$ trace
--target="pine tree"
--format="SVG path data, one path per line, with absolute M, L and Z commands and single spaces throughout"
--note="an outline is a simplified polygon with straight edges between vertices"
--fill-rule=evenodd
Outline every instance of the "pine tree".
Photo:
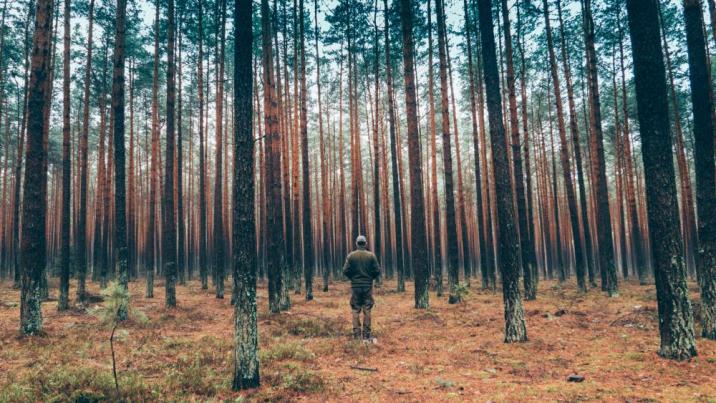
M 706 52 L 706 39 L 704 35 L 701 0 L 684 0 L 684 10 L 689 66 L 689 72 L 694 123 L 697 205 L 698 213 L 698 236 L 697 275 L 701 290 L 702 313 L 701 318 L 703 338 L 716 339 L 716 187 L 714 165 L 714 96 L 711 82 L 710 65 Z
M 163 233 L 162 253 L 165 279 L 166 307 L 171 308 L 176 306 L 176 225 L 174 203 L 174 178 L 175 172 L 174 168 L 175 138 L 175 71 L 176 67 L 174 58 L 175 36 L 175 19 L 174 0 L 168 0 L 167 13 L 168 17 L 167 34 L 167 94 L 166 109 L 167 113 L 166 124 L 167 135 L 166 136 L 165 174 L 164 191 L 162 197 Z
M 63 139 L 62 148 L 63 152 L 62 163 L 62 181 L 61 244 L 61 258 L 60 291 L 58 306 L 58 311 L 69 309 L 70 254 L 70 212 L 71 192 L 70 129 L 70 33 L 70 0 L 64 0 L 63 59 Z
M 276 98 L 276 86 L 274 74 L 273 55 L 271 40 L 272 36 L 271 11 L 268 4 L 268 0 L 261 0 L 262 44 L 262 55 L 264 94 L 264 120 L 267 146 L 265 172 L 267 183 L 267 205 L 268 218 L 267 222 L 268 240 L 268 268 L 269 308 L 272 313 L 278 313 L 281 309 L 281 293 L 283 285 L 282 267 L 284 264 L 283 243 L 280 230 L 282 221 L 280 167 L 280 152 L 281 134 L 279 130 L 279 113 Z
M 403 61 L 406 104 L 408 147 L 410 172 L 411 228 L 411 265 L 413 270 L 415 282 L 415 307 L 419 309 L 427 309 L 429 305 L 428 284 L 429 272 L 427 250 L 427 240 L 425 232 L 425 209 L 422 177 L 422 166 L 418 133 L 418 124 L 416 106 L 416 94 L 414 74 L 413 11 L 412 0 L 400 0 L 400 15 L 403 44 Z
M 300 124 L 301 136 L 302 168 L 303 202 L 302 207 L 303 217 L 302 221 L 304 276 L 306 285 L 306 300 L 312 300 L 313 293 L 314 255 L 311 204 L 308 149 L 308 144 L 307 91 L 306 77 L 305 36 L 304 29 L 305 23 L 304 12 L 304 0 L 299 0 L 300 28 L 299 32 L 301 53 L 300 62 L 300 77 L 301 93 L 300 98 L 301 120 Z
M 607 292 L 612 297 L 618 296 L 618 288 L 612 240 L 612 227 L 609 209 L 608 190 L 601 121 L 602 121 L 597 68 L 597 57 L 595 47 L 595 32 L 590 0 L 583 0 L 582 9 L 588 86 L 590 134 L 591 179 L 595 188 L 596 206 L 596 221 L 599 264 L 602 276 L 602 290 Z
M 46 152 L 43 143 L 46 122 L 42 117 L 46 102 L 47 80 L 49 80 L 53 4 L 53 0 L 38 0 L 35 15 L 29 83 L 28 87 L 27 128 L 27 142 L 25 152 L 25 163 L 22 220 L 20 326 L 21 334 L 32 335 L 41 333 L 43 327 L 40 289 L 46 262 L 46 208 L 43 182 L 46 182 L 45 164 Z
M 522 268 L 518 230 L 513 203 L 513 195 L 506 149 L 506 138 L 502 112 L 502 106 L 494 36 L 491 0 L 478 0 L 478 14 L 481 37 L 481 51 L 484 64 L 484 75 L 494 167 L 494 176 L 496 188 L 499 230 L 499 257 L 503 287 L 503 297 L 505 309 L 505 343 L 527 341 L 527 335 L 519 286 L 519 278 Z
M 390 23 L 388 15 L 388 0 L 383 0 L 385 29 L 384 36 L 386 67 L 387 98 L 390 141 L 392 188 L 392 197 L 394 212 L 395 224 L 396 261 L 397 283 L 397 292 L 405 292 L 404 278 L 405 276 L 405 257 L 403 231 L 404 226 L 403 221 L 403 208 L 401 194 L 402 189 L 401 185 L 397 151 L 399 144 L 396 123 L 395 99 L 394 92 L 392 70 L 392 64 L 390 44 Z
M 254 194 L 255 190 L 253 121 L 253 92 L 252 67 L 253 49 L 252 0 L 236 0 L 234 11 L 235 21 L 234 32 L 234 86 L 236 93 L 234 108 L 233 201 L 233 269 L 234 287 L 238 289 L 236 293 L 234 320 L 235 341 L 234 370 L 232 388 L 238 390 L 258 387 L 260 382 L 258 352 L 257 310 L 256 303 L 256 264 Z
M 572 167 L 567 141 L 562 99 L 559 81 L 558 71 L 551 30 L 549 10 L 547 0 L 543 0 L 543 9 L 545 21 L 545 28 L 548 46 L 549 61 L 554 93 L 560 143 L 560 158 L 567 198 L 568 206 L 568 211 L 574 243 L 575 265 L 578 287 L 581 292 L 586 292 L 585 265 L 585 254 L 579 234 L 579 225 L 575 193 L 572 178 L 571 165 Z
M 657 296 L 661 342 L 659 353 L 662 357 L 681 360 L 688 359 L 696 355 L 691 304 L 688 298 L 685 261 L 680 237 L 674 166 L 672 160 L 666 79 L 662 48 L 660 42 L 658 13 L 656 0 L 627 0 L 627 8 L 632 47 L 638 113 L 643 150 L 642 155 L 644 162 L 647 204 Z

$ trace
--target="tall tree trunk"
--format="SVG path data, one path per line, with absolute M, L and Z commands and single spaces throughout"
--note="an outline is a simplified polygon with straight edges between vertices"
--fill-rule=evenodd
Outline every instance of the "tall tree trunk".
M 429 305 L 428 292 L 428 281 L 429 273 L 427 255 L 427 240 L 425 232 L 425 216 L 424 197 L 422 179 L 422 167 L 418 134 L 418 123 L 416 107 L 416 93 L 414 77 L 414 68 L 413 59 L 414 55 L 413 32 L 413 9 L 411 0 L 400 0 L 400 13 L 403 48 L 404 79 L 406 98 L 406 110 L 408 130 L 408 145 L 410 172 L 411 228 L 411 265 L 413 270 L 415 283 L 415 307 L 419 309 L 427 309 Z
M 147 255 L 146 282 L 146 290 L 145 294 L 146 298 L 153 298 L 154 277 L 157 252 L 156 253 L 157 239 L 157 197 L 160 192 L 159 179 L 159 163 L 158 159 L 160 143 L 159 136 L 158 96 L 159 64 L 159 21 L 160 11 L 158 0 L 155 5 L 154 47 L 152 89 L 151 114 L 151 130 L 152 134 L 151 155 L 151 167 L 149 201 L 149 215 L 147 227 L 146 241 Z
M 698 214 L 698 243 L 697 270 L 701 293 L 702 307 L 701 312 L 702 336 L 712 340 L 716 339 L 716 213 L 716 189 L 714 153 L 714 123 L 713 119 L 714 99 L 708 59 L 706 53 L 706 42 L 702 28 L 703 20 L 700 0 L 684 0 L 684 12 L 686 29 L 692 104 L 694 123 L 697 204 Z
M 216 120 L 215 133 L 216 139 L 215 164 L 214 210 L 213 216 L 214 272 L 215 297 L 222 300 L 224 295 L 225 263 L 225 243 L 223 226 L 224 222 L 223 205 L 223 143 L 223 129 L 224 72 L 226 0 L 221 0 L 219 7 L 220 19 L 218 37 L 216 66 L 217 70 L 216 91 Z
M 204 96 L 203 49 L 203 0 L 198 0 L 198 69 L 197 86 L 199 102 L 199 128 L 198 126 L 200 144 L 199 149 L 199 256 L 199 266 L 201 282 L 201 286 L 203 290 L 208 289 L 207 228 L 207 214 L 206 195 L 207 191 L 206 178 L 206 163 L 204 121 Z
M 680 178 L 679 185 L 682 196 L 681 210 L 682 216 L 681 224 L 683 229 L 686 262 L 688 271 L 693 274 L 694 265 L 693 252 L 695 242 L 697 242 L 696 221 L 694 207 L 693 194 L 684 141 L 684 137 L 682 125 L 680 103 L 676 92 L 676 88 L 672 65 L 670 52 L 666 35 L 666 30 L 662 21 L 661 7 L 658 5 L 659 16 L 660 18 L 661 35 L 666 65 L 667 75 L 669 82 L 669 92 L 674 119 L 674 127 L 675 133 L 673 139 L 679 175 Z
M 107 82 L 108 50 L 106 45 L 104 49 L 102 68 L 102 75 L 98 106 L 100 117 L 98 159 L 98 168 L 96 185 L 94 247 L 94 251 L 93 280 L 100 278 L 100 288 L 106 287 L 106 278 L 107 266 L 106 262 L 107 252 L 107 234 L 108 222 L 107 217 L 109 213 L 109 196 L 106 188 L 108 172 L 106 161 L 106 148 L 105 144 L 111 142 L 107 137 L 106 109 L 107 95 Z
M 707 0 L 708 2 L 709 13 L 711 22 L 711 32 L 713 40 L 716 44 L 716 1 L 714 0 Z
M 383 260 L 382 240 L 381 213 L 381 207 L 380 186 L 381 182 L 380 155 L 380 146 L 378 128 L 378 117 L 380 114 L 380 102 L 379 93 L 380 89 L 379 72 L 379 33 L 377 25 L 378 4 L 378 0 L 374 0 L 373 10 L 374 14 L 373 23 L 375 29 L 373 49 L 375 59 L 373 63 L 374 67 L 374 94 L 375 102 L 374 106 L 373 131 L 373 154 L 374 158 L 373 165 L 373 196 L 374 214 L 373 219 L 374 229 L 373 250 L 379 261 Z
M 437 148 L 436 144 L 437 140 L 437 134 L 435 114 L 434 87 L 434 79 L 433 44 L 432 33 L 433 31 L 431 5 L 433 1 L 428 0 L 428 55 L 429 59 L 428 72 L 428 87 L 430 131 L 431 179 L 431 188 L 429 194 L 433 220 L 432 228 L 433 248 L 434 275 L 436 283 L 437 296 L 441 297 L 443 292 L 442 275 L 443 268 L 441 218 L 441 212 L 439 200 L 437 166 Z M 468 44 L 468 54 L 471 55 L 471 49 Z
M 536 267 L 534 237 L 535 232 L 534 230 L 532 184 L 529 141 L 528 116 L 526 65 L 525 59 L 523 26 L 521 16 L 520 8 L 518 6 L 518 30 L 520 53 L 520 75 L 521 113 L 523 129 L 524 159 L 526 186 L 526 209 L 527 224 L 526 233 L 521 233 L 522 248 L 522 253 L 526 260 L 523 260 L 523 264 L 525 296 L 525 300 L 534 300 L 536 297 Z
M 457 227 L 455 213 L 456 213 L 450 129 L 450 116 L 448 92 L 447 61 L 445 14 L 443 8 L 442 0 L 435 0 L 436 7 L 438 35 L 440 88 L 441 104 L 441 114 L 444 175 L 444 185 L 446 220 L 447 258 L 448 284 L 450 292 L 449 303 L 455 303 L 459 302 L 455 292 L 459 281 L 459 259 Z M 411 170 L 411 182 L 416 172 Z
M 405 255 L 403 235 L 403 213 L 402 209 L 403 205 L 401 197 L 401 188 L 397 149 L 399 146 L 396 124 L 395 98 L 393 86 L 392 65 L 389 31 L 390 31 L 388 0 L 383 0 L 384 7 L 385 37 L 386 78 L 387 86 L 387 95 L 391 156 L 392 196 L 394 209 L 395 225 L 396 258 L 397 286 L 397 292 L 405 292 L 404 278 L 405 274 L 405 265 L 404 263 Z
M 262 57 L 264 85 L 264 121 L 268 151 L 266 155 L 267 201 L 268 220 L 267 224 L 268 238 L 268 258 L 269 308 L 272 313 L 278 313 L 281 309 L 281 298 L 282 282 L 286 280 L 282 278 L 282 267 L 284 263 L 284 251 L 280 228 L 282 224 L 280 166 L 280 149 L 281 135 L 278 129 L 279 112 L 277 107 L 271 39 L 272 38 L 271 13 L 267 0 L 261 0 L 262 41 Z
M 20 130 L 18 134 L 18 145 L 15 172 L 15 176 L 13 218 L 13 230 L 14 250 L 13 254 L 14 266 L 13 284 L 15 288 L 21 288 L 21 273 L 23 270 L 20 253 L 22 248 L 20 236 L 20 201 L 21 185 L 25 179 L 19 180 L 23 173 L 22 155 L 26 152 L 25 146 L 26 130 L 28 119 L 29 81 L 31 42 L 29 39 L 30 24 L 34 16 L 36 7 L 30 4 L 28 8 L 27 18 L 24 27 L 24 51 L 23 55 L 24 65 L 23 83 L 24 81 L 22 106 L 23 104 L 20 126 Z
M 645 171 L 646 193 L 657 295 L 661 344 L 659 353 L 662 357 L 681 360 L 688 359 L 696 355 L 691 304 L 689 300 L 686 282 L 686 269 L 679 229 L 674 166 L 672 158 L 665 69 L 659 35 L 659 22 L 656 1 L 626 0 L 634 61 L 634 71 L 640 129 L 643 146 L 643 158 Z
M 479 137 L 477 118 L 476 82 L 479 78 L 474 66 L 472 51 L 472 32 L 476 30 L 471 20 L 467 0 L 464 1 L 465 23 L 465 32 L 467 47 L 470 104 L 473 144 L 476 199 L 476 213 L 478 220 L 478 249 L 480 257 L 480 268 L 483 288 L 488 288 L 489 279 L 488 270 L 488 255 L 485 237 L 486 232 L 485 223 L 485 218 L 483 204 L 484 190 L 482 176 L 487 174 L 481 167 L 482 163 L 481 150 L 486 146 L 484 142 L 480 145 L 481 142 Z M 437 184 L 433 192 L 437 194 Z
M 130 125 L 129 148 L 129 156 L 127 178 L 128 189 L 127 190 L 127 222 L 128 234 L 127 238 L 128 248 L 128 274 L 130 279 L 136 276 L 136 226 L 135 184 L 134 137 L 134 60 L 131 59 L 129 69 L 129 108 L 130 114 L 129 121 Z
M 61 223 L 61 261 L 60 284 L 60 293 L 58 303 L 58 311 L 69 309 L 70 254 L 70 222 L 71 180 L 70 141 L 70 70 L 70 0 L 64 0 L 63 59 L 63 124 L 62 129 L 63 133 L 62 152 L 62 190 Z
M 36 6 L 28 96 L 28 109 L 27 142 L 25 154 L 25 164 L 22 221 L 21 260 L 21 273 L 20 330 L 22 334 L 31 335 L 42 333 L 42 320 L 40 287 L 46 262 L 46 208 L 43 182 L 46 182 L 46 175 L 44 170 L 46 155 L 43 142 L 46 121 L 41 117 L 46 104 L 46 82 L 49 78 L 53 4 L 53 0 L 38 0 Z
M 114 146 L 115 202 L 115 215 L 114 219 L 115 233 L 115 247 L 117 252 L 118 272 L 119 283 L 124 289 L 128 289 L 128 247 L 127 242 L 125 172 L 125 142 L 124 138 L 125 126 L 125 90 L 124 86 L 125 80 L 124 76 L 125 62 L 125 40 L 126 0 L 117 0 L 116 18 L 115 49 L 113 57 L 112 105 Z M 123 320 L 127 318 L 127 313 L 124 309 L 119 312 L 118 317 Z
M 304 25 L 305 27 L 304 6 L 304 0 L 300 0 L 300 38 L 301 56 L 300 63 L 301 97 L 300 101 L 301 107 L 301 136 L 303 200 L 302 212 L 303 214 L 302 226 L 303 230 L 303 263 L 306 288 L 306 298 L 310 301 L 313 297 L 314 253 L 312 224 L 309 168 L 308 153 L 307 99 L 306 69 L 305 44 Z
M 183 171 L 183 140 L 182 99 L 182 30 L 181 32 L 183 9 L 178 12 L 179 17 L 178 26 L 178 39 L 177 43 L 178 53 L 178 58 L 177 62 L 178 66 L 177 103 L 177 139 L 176 162 L 176 207 L 177 235 L 177 271 L 180 284 L 185 284 L 185 270 L 186 272 L 185 259 L 186 227 L 185 221 L 184 206 Z
M 501 0 L 501 6 L 502 10 L 506 61 L 506 78 L 508 90 L 510 127 L 511 131 L 511 142 L 514 173 L 514 190 L 516 193 L 518 226 L 520 241 L 520 248 L 526 284 L 531 282 L 531 265 L 526 263 L 530 261 L 530 251 L 531 247 L 529 242 L 528 225 L 528 213 L 526 204 L 526 200 L 522 167 L 522 158 L 520 146 L 520 138 L 515 85 L 515 76 L 513 64 L 513 58 L 512 37 L 510 23 L 509 11 L 507 7 L 507 0 Z
M 505 309 L 505 342 L 519 342 L 527 340 L 527 335 L 519 286 L 519 277 L 522 270 L 518 229 L 515 215 L 506 146 L 506 139 L 502 113 L 502 106 L 494 38 L 491 0 L 478 0 L 479 19 L 481 38 L 481 51 L 485 65 L 484 72 L 494 168 L 494 175 L 496 188 L 499 229 L 499 257 L 503 287 L 503 297 Z
M 253 53 L 252 0 L 239 0 L 235 2 L 234 49 L 234 85 L 236 96 L 234 100 L 234 118 L 233 131 L 234 139 L 233 170 L 233 256 L 233 271 L 234 287 L 239 289 L 236 293 L 234 320 L 235 342 L 234 369 L 232 389 L 239 390 L 259 387 L 260 381 L 258 351 L 257 313 L 256 296 L 256 249 L 254 201 L 255 187 L 253 121 L 252 53 Z
M 639 221 L 634 181 L 634 174 L 631 141 L 630 136 L 627 92 L 625 74 L 623 43 L 623 31 L 620 17 L 618 21 L 619 39 L 619 53 L 621 76 L 622 98 L 624 162 L 626 173 L 627 212 L 629 216 L 630 236 L 632 251 L 637 273 L 641 284 L 645 284 L 648 273 L 647 263 L 643 246 L 643 238 Z
M 329 169 L 327 165 L 324 138 L 324 130 L 322 110 L 321 78 L 319 45 L 318 8 L 319 0 L 314 0 L 314 17 L 316 74 L 318 105 L 318 115 L 320 146 L 321 170 L 321 187 L 323 211 L 322 226 L 323 224 L 324 239 L 322 246 L 321 258 L 323 269 L 322 274 L 324 290 L 328 288 L 329 268 L 331 265 L 331 260 L 330 245 L 335 236 L 330 233 L 331 209 L 330 202 L 331 198 L 328 191 L 328 177 Z M 306 299 L 310 300 L 314 297 L 309 292 L 309 282 L 306 278 Z
M 77 270 L 77 297 L 80 302 L 84 301 L 86 292 L 85 287 L 86 282 L 88 245 L 87 238 L 87 207 L 89 194 L 88 189 L 88 146 L 89 124 L 89 107 L 91 90 L 90 89 L 92 65 L 92 49 L 94 14 L 94 0 L 90 0 L 88 12 L 88 26 L 87 49 L 84 83 L 82 123 L 82 130 L 79 143 L 80 153 L 79 163 L 80 177 L 79 210 L 78 214 L 76 248 Z
M 577 278 L 578 288 L 581 292 L 586 292 L 585 269 L 585 254 L 579 233 L 579 220 L 576 203 L 576 198 L 572 179 L 571 164 L 566 134 L 565 123 L 562 100 L 561 91 L 559 83 L 558 71 L 550 24 L 548 4 L 548 0 L 543 0 L 543 4 L 549 57 L 550 69 L 554 91 L 560 141 L 560 157 L 564 183 L 566 191 L 568 206 L 568 210 L 573 238 L 575 257 L 575 269 Z M 564 39 L 562 36 L 562 47 L 564 51 Z
M 165 291 L 166 295 L 165 306 L 170 309 L 176 306 L 176 225 L 174 203 L 174 183 L 175 123 L 175 61 L 174 57 L 175 37 L 175 19 L 174 0 L 168 0 L 167 13 L 168 17 L 167 32 L 167 76 L 166 127 L 167 133 L 166 137 L 165 174 L 164 190 L 162 196 L 163 233 L 162 240 L 162 252 L 165 281 Z
M 583 0 L 582 9 L 586 55 L 588 91 L 590 111 L 590 139 L 591 175 L 594 186 L 597 206 L 596 212 L 597 218 L 597 228 L 599 264 L 602 274 L 602 290 L 607 292 L 610 297 L 618 296 L 618 287 L 614 257 L 611 222 L 609 208 L 608 189 L 601 122 L 601 105 L 600 105 L 594 25 L 591 8 L 591 0 Z

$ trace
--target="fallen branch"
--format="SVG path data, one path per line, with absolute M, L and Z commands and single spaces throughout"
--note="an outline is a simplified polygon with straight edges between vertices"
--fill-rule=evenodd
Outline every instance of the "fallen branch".
M 372 372 L 376 372 L 379 370 L 376 368 L 366 367 L 351 365 L 350 368 L 352 369 L 364 371 Z
M 109 341 L 110 341 L 110 344 L 112 356 L 112 369 L 117 396 L 119 396 L 119 390 L 117 374 L 116 369 L 116 363 L 114 347 L 113 342 L 116 329 L 118 325 L 118 322 L 115 322 L 113 326 Z

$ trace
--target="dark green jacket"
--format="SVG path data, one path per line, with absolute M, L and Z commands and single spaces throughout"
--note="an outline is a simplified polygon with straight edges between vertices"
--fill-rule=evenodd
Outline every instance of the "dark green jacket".
M 379 277 L 380 273 L 380 269 L 378 261 L 376 257 L 372 252 L 360 248 L 352 252 L 347 257 L 343 269 L 343 273 L 351 282 L 352 288 L 365 287 L 372 287 L 373 281 Z

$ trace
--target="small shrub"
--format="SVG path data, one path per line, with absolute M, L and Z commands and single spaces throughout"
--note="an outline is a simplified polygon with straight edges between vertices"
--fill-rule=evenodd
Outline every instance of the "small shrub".
M 334 337 L 340 334 L 341 325 L 336 322 L 335 320 L 327 318 L 300 318 L 288 322 L 287 327 L 288 333 L 295 336 L 310 337 Z
M 362 357 L 371 355 L 375 350 L 375 344 L 365 343 L 361 340 L 352 339 L 347 341 L 344 345 L 344 354 L 355 357 Z
M 454 386 L 454 382 L 450 380 L 438 378 L 436 380 L 438 387 L 445 389 L 450 388 Z
M 259 353 L 261 362 L 266 362 L 287 360 L 306 361 L 311 361 L 315 359 L 315 355 L 310 351 L 306 349 L 299 343 L 292 342 L 290 343 L 286 343 L 275 345 L 268 349 L 262 350 Z
M 633 361 L 641 362 L 645 360 L 645 357 L 643 353 L 639 352 L 626 352 L 624 357 L 630 360 Z
M 171 390 L 185 392 L 193 394 L 208 396 L 213 396 L 216 392 L 215 373 L 211 367 L 203 367 L 197 358 L 190 365 L 186 365 L 180 360 L 178 368 L 170 372 L 167 381 L 168 385 Z
M 291 392 L 298 393 L 318 393 L 324 391 L 327 383 L 315 372 L 293 363 L 288 363 L 276 370 L 266 371 L 263 375 L 262 389 L 270 390 L 270 395 L 269 400 L 275 401 L 291 400 L 287 394 Z
M 91 310 L 104 324 L 111 326 L 126 319 L 132 319 L 134 322 L 142 324 L 148 322 L 148 318 L 144 312 L 131 307 L 131 297 L 128 290 L 116 282 L 112 282 L 100 292 L 103 297 L 105 302 L 104 306 L 99 307 Z M 128 317 L 123 317 L 124 314 Z
M 449 297 L 449 303 L 453 304 L 458 303 L 463 303 L 469 293 L 469 287 L 467 283 L 459 283 L 455 285 L 455 286 L 453 291 Z
M 52 368 L 39 368 L 31 374 L 13 382 L 10 386 L 0 391 L 0 402 L 55 401 L 91 402 L 113 400 L 139 401 L 147 399 L 151 392 L 147 385 L 139 378 L 131 375 L 123 377 L 121 384 L 121 393 L 117 397 L 113 378 L 107 372 L 99 371 L 95 368 L 75 365 L 64 365 Z
M 282 384 L 283 388 L 300 393 L 317 393 L 323 391 L 325 385 L 323 379 L 314 372 L 309 370 L 304 370 L 302 369 L 295 372 L 284 375 Z

